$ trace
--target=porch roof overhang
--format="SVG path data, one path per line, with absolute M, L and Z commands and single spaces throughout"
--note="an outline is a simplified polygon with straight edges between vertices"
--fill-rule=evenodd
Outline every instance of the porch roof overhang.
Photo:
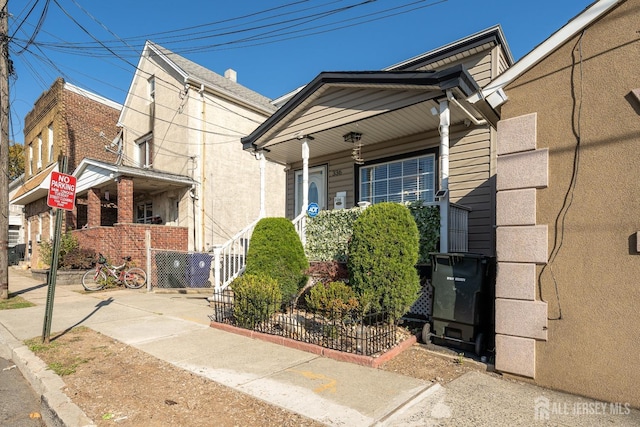
M 37 174 L 32 177 L 21 186 L 16 192 L 10 202 L 10 204 L 17 205 L 26 205 L 48 196 L 51 172 L 59 170 L 57 161 Z
M 116 180 L 120 177 L 125 176 L 133 179 L 134 188 L 134 192 L 155 193 L 181 188 L 190 187 L 197 183 L 191 178 L 186 176 L 173 174 L 154 170 L 113 164 L 107 163 L 93 159 L 84 158 L 72 174 L 77 178 L 76 191 L 76 195 L 80 196 L 87 192 L 90 188 L 99 188 L 112 191 L 114 194 L 117 193 L 117 184 Z
M 363 146 L 437 130 L 440 124 L 438 115 L 431 112 L 434 107 L 438 110 L 440 101 L 449 98 L 451 102 L 451 123 L 489 123 L 495 126 L 498 117 L 492 110 L 468 103 L 466 99 L 479 90 L 478 84 L 461 64 L 440 71 L 376 71 L 354 72 L 323 72 L 301 90 L 252 133 L 242 139 L 243 149 L 251 151 L 263 151 L 270 160 L 285 164 L 290 164 L 301 160 L 300 138 L 313 137 L 310 147 L 313 156 L 318 157 L 351 150 L 352 146 L 344 141 L 343 135 L 353 131 L 361 133 Z

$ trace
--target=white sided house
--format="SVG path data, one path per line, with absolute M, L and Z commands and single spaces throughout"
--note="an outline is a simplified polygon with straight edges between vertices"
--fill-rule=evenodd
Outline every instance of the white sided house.
M 117 178 L 128 174 L 132 179 L 133 223 L 165 225 L 188 228 L 188 244 L 176 250 L 210 251 L 258 217 L 284 215 L 285 195 L 285 177 L 284 166 L 266 160 L 243 150 L 239 143 L 241 137 L 249 133 L 273 113 L 276 109 L 269 99 L 237 83 L 236 71 L 227 70 L 224 77 L 149 41 L 145 45 L 118 121 L 122 137 L 106 147 L 118 153 L 118 159 L 115 165 L 92 162 L 85 164 L 80 174 L 85 174 L 92 187 L 101 186 L 103 191 L 118 192 Z M 261 205 L 260 193 L 261 178 L 268 185 L 270 198 Z

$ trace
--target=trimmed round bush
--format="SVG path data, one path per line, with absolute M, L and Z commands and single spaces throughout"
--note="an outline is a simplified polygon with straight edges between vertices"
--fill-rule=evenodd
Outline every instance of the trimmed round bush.
M 349 247 L 348 267 L 350 275 L 350 285 L 359 296 L 361 303 L 374 311 L 384 311 L 394 320 L 399 319 L 417 299 L 420 289 L 419 276 L 415 267 L 418 260 L 419 236 L 416 223 L 407 207 L 394 203 L 379 203 L 367 208 L 355 222 L 352 238 Z
M 341 318 L 359 307 L 359 302 L 355 293 L 352 288 L 342 282 L 330 282 L 328 283 L 319 283 L 312 287 L 309 293 L 305 298 L 307 307 L 313 310 L 326 313 L 331 318 Z
M 254 328 L 257 324 L 265 322 L 279 310 L 282 298 L 278 282 L 274 279 L 265 275 L 256 275 L 246 274 L 232 281 L 231 287 L 234 292 L 234 298 L 233 313 L 237 325 L 246 328 Z
M 279 283 L 284 304 L 291 301 L 306 282 L 305 272 L 309 266 L 302 244 L 291 221 L 285 218 L 263 218 L 257 224 L 252 235 L 247 255 L 245 274 L 266 275 L 275 279 Z

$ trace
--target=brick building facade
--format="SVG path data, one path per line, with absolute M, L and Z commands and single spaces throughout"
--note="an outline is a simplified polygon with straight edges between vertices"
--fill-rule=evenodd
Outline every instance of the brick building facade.
M 63 155 L 67 157 L 67 173 L 71 173 L 80 161 L 87 157 L 111 163 L 116 161 L 116 154 L 105 150 L 105 146 L 118 136 L 119 130 L 116 125 L 121 108 L 119 104 L 65 82 L 62 78 L 58 78 L 47 91 L 42 94 L 34 104 L 34 108 L 25 117 L 24 133 L 25 149 L 25 183 L 14 196 L 11 202 L 24 205 L 25 209 L 25 241 L 30 243 L 30 260 L 33 267 L 43 266 L 39 254 L 40 242 L 49 241 L 53 236 L 53 216 L 46 202 L 49 178 L 51 171 L 60 169 L 59 162 Z M 65 230 L 80 228 L 86 224 L 87 212 L 87 202 L 79 199 L 74 211 L 66 211 Z M 115 216 L 105 203 L 105 214 L 100 216 L 110 225 L 115 222 Z

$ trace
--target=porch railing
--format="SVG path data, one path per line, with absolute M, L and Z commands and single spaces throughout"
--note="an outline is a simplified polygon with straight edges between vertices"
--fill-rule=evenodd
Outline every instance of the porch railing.
M 244 272 L 246 265 L 246 257 L 251 235 L 259 219 L 250 224 L 222 245 L 214 247 L 214 257 L 213 261 L 214 279 L 214 287 L 217 292 L 225 288 L 236 278 Z
M 302 213 L 292 220 L 293 226 L 294 224 L 295 229 L 304 246 L 306 243 L 306 219 L 307 215 L 306 212 L 302 212 Z

